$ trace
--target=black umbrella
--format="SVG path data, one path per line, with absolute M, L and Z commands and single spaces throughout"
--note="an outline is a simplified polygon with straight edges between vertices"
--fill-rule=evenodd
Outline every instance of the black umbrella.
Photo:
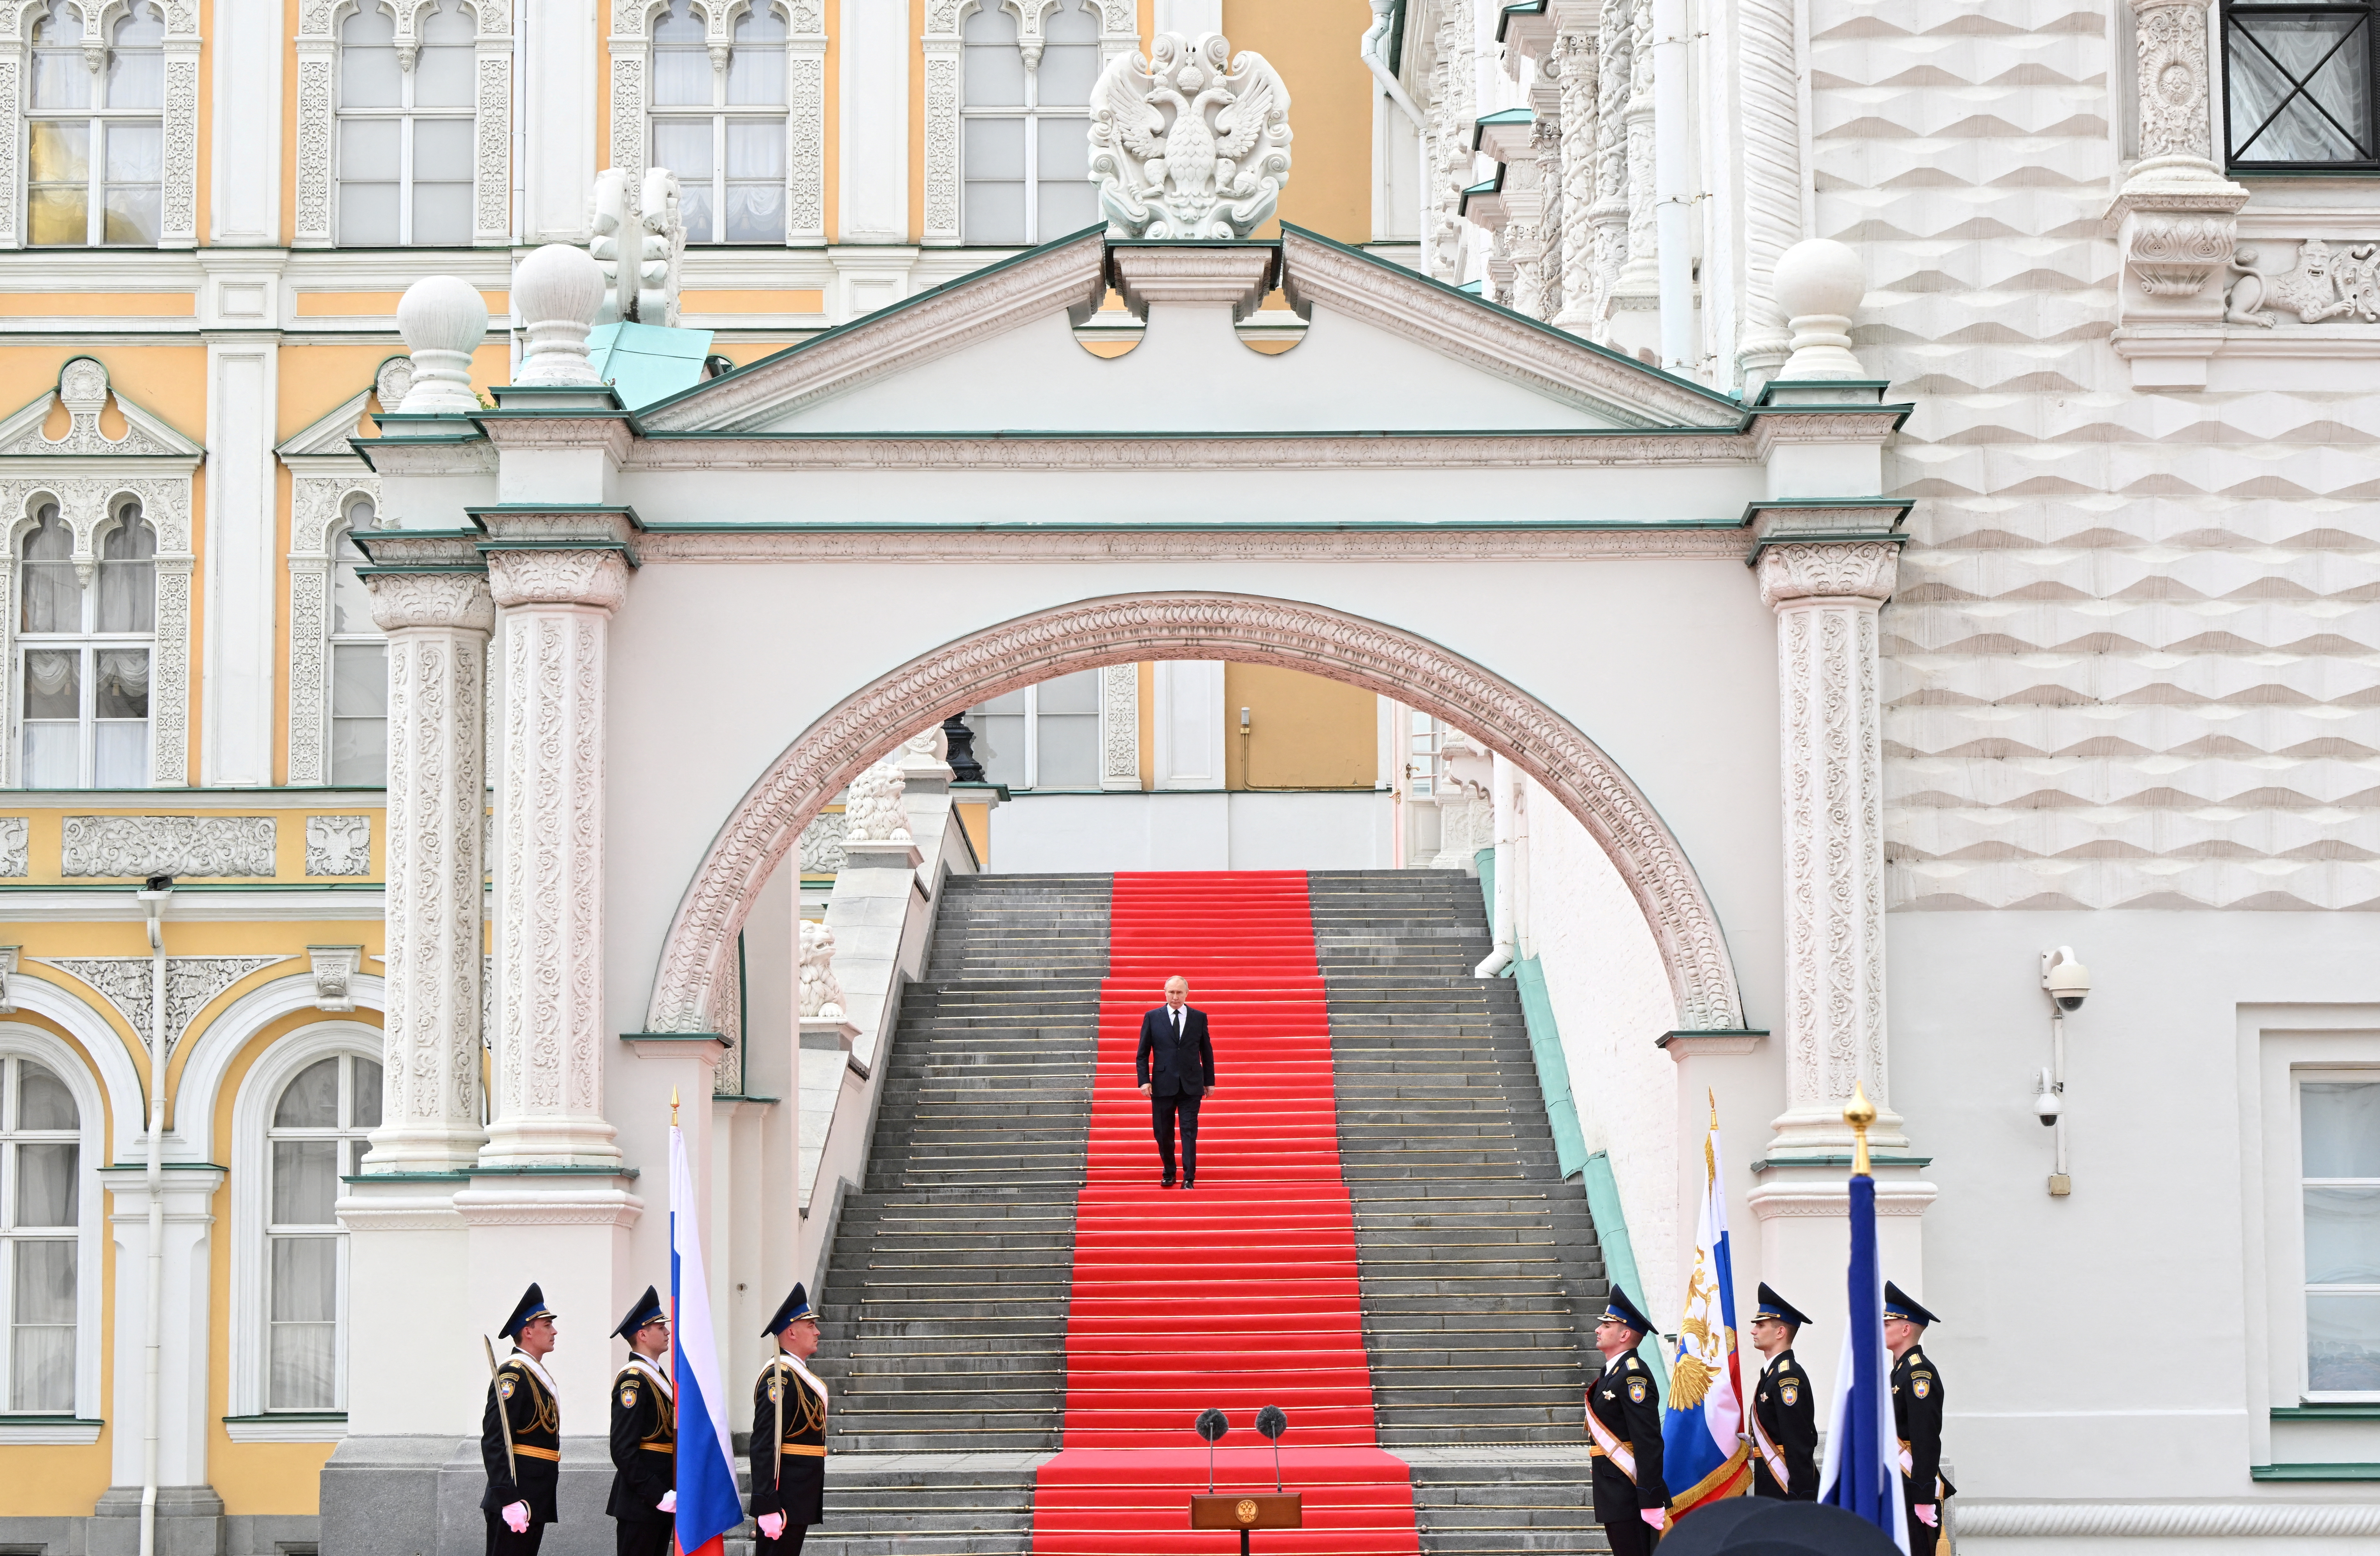
M 1899 1550 L 1889 1536 L 1866 1521 L 1840 1508 L 1814 1503 L 1740 1497 L 1705 1505 L 1677 1522 L 1659 1543 L 1660 1556 L 1899 1556 Z

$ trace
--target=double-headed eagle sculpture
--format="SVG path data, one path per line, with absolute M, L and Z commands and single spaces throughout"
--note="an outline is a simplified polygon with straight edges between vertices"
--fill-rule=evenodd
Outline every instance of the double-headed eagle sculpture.
M 1111 238 L 1231 239 L 1244 237 L 1272 215 L 1290 168 L 1289 96 L 1278 74 L 1261 55 L 1247 51 L 1233 56 L 1224 37 L 1210 32 L 1192 41 L 1166 32 L 1154 38 L 1148 57 L 1135 52 L 1113 59 L 1099 77 L 1091 98 L 1090 165 Z

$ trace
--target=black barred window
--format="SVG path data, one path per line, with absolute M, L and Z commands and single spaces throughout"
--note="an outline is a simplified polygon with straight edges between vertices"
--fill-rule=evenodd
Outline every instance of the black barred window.
M 2380 168 L 2380 133 L 2375 133 L 2374 87 L 2375 0 L 2334 0 L 2330 3 L 2272 4 L 2226 0 L 2224 11 L 2228 163 L 2237 171 Z

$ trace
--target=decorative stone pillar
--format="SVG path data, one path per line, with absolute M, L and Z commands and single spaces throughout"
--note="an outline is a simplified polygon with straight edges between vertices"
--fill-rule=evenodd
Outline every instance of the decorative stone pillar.
M 486 654 L 494 612 L 486 580 L 475 573 L 370 573 L 375 622 L 387 636 L 389 761 L 387 812 L 385 1092 L 382 1119 L 362 1169 L 367 1173 L 459 1171 L 474 1163 L 484 1137 L 480 1124 L 480 1044 Z
M 1141 787 L 1139 732 L 1139 666 L 1131 663 L 1105 667 L 1099 673 L 1099 708 L 1100 789 L 1137 791 Z
M 1606 340 L 1631 355 L 1658 346 L 1660 286 L 1658 256 L 1655 143 L 1656 132 L 1652 0 L 1636 0 L 1627 21 L 1629 57 L 1620 120 L 1625 256 L 1607 295 L 1603 310 Z
M 1735 351 L 1748 397 L 1755 397 L 1760 384 L 1777 375 L 1790 349 L 1783 313 L 1771 281 L 1777 262 L 1803 235 L 1799 84 L 1793 0 L 1742 0 L 1737 13 L 1740 34 L 1738 113 L 1743 168 L 1743 321 Z
M 613 1126 L 603 1116 L 604 1017 L 603 933 L 604 722 L 608 623 L 626 590 L 626 565 L 618 549 L 495 550 L 489 556 L 491 591 L 503 614 L 504 746 L 497 808 L 502 862 L 497 905 L 499 961 L 494 1114 L 480 1165 L 613 1166 L 620 1161 Z

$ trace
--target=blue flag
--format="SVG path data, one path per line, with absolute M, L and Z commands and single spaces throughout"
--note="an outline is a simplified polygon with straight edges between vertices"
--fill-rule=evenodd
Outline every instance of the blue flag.
M 1877 1255 L 1874 1180 L 1863 1173 L 1849 1179 L 1850 1244 L 1848 1326 L 1838 1370 L 1835 1408 L 1828 1438 L 1818 1501 L 1845 1509 L 1878 1526 L 1905 1554 L 1910 1549 L 1899 1465 L 1898 1437 L 1888 1386 L 1888 1367 L 1882 1326 L 1883 1282 Z

